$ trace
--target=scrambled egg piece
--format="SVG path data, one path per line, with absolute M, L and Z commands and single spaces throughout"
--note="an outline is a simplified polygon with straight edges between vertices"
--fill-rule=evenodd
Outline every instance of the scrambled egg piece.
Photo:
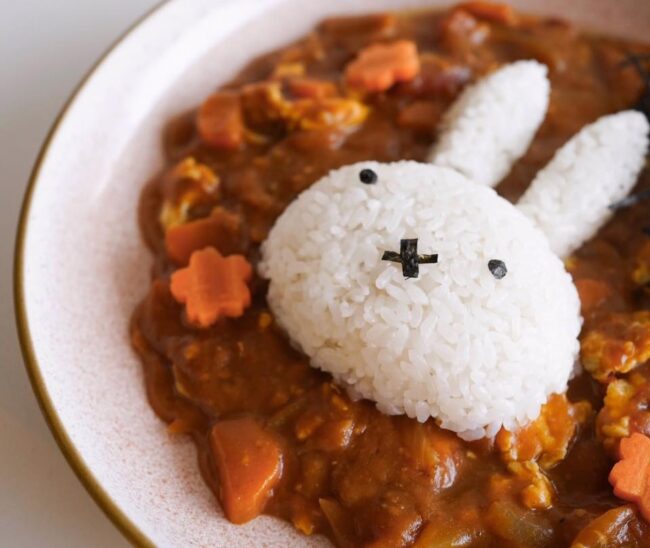
M 192 207 L 214 200 L 219 187 L 219 179 L 212 169 L 206 165 L 198 162 L 192 157 L 187 157 L 174 166 L 164 177 L 162 186 L 164 197 L 159 216 L 160 225 L 165 231 L 171 227 L 182 224 L 188 221 Z
M 553 394 L 542 408 L 538 418 L 526 426 L 514 432 L 510 432 L 503 429 L 497 434 L 496 445 L 506 463 L 514 462 L 537 461 L 544 470 L 550 469 L 564 458 L 573 439 L 579 425 L 585 422 L 592 412 L 591 405 L 586 402 L 570 403 L 564 395 Z
M 602 382 L 608 382 L 614 375 L 626 373 L 640 365 L 650 358 L 650 311 L 638 311 L 631 313 L 619 313 L 610 315 L 594 329 L 588 331 L 581 341 L 581 357 L 584 368 L 591 373 L 594 378 Z
M 531 509 L 547 509 L 551 507 L 554 493 L 553 487 L 550 481 L 536 462 L 530 461 L 523 462 L 510 462 L 507 469 L 519 479 L 524 480 L 527 484 L 522 490 L 520 495 L 523 505 Z
M 597 433 L 607 451 L 615 457 L 620 440 L 636 432 L 650 435 L 650 367 L 643 370 L 636 370 L 626 378 L 616 380 L 608 385 L 603 407 L 599 412 L 596 423 Z
M 266 125 L 270 122 L 280 122 L 290 130 L 303 130 L 342 129 L 355 127 L 363 123 L 369 112 L 368 107 L 357 99 L 340 97 L 323 97 L 301 98 L 294 100 L 289 100 L 284 96 L 281 82 L 275 81 L 249 85 L 244 91 L 243 99 L 246 112 L 253 125 L 262 126 Z
M 578 428 L 592 413 L 591 405 L 586 402 L 570 403 L 564 395 L 553 394 L 542 408 L 538 419 L 513 433 L 503 429 L 496 436 L 495 443 L 509 471 L 519 480 L 524 480 L 524 486 L 521 492 L 521 502 L 530 509 L 550 508 L 552 506 L 553 488 L 544 471 L 552 468 L 565 457 Z

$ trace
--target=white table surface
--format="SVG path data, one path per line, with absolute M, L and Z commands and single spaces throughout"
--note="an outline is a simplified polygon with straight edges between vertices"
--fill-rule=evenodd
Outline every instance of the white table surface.
M 14 321 L 12 287 L 13 243 L 19 209 L 32 165 L 48 130 L 67 97 L 94 62 L 130 24 L 156 4 L 158 0 L 1 0 L 2 14 L 0 18 L 0 545 L 15 547 L 123 547 L 129 544 L 94 503 L 65 461 L 43 419 L 30 386 L 19 350 Z

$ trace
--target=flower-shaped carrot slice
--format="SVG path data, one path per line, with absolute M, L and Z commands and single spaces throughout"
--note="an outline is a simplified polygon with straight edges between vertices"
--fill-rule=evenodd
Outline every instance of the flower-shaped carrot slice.
M 401 40 L 387 44 L 375 43 L 361 50 L 357 58 L 348 65 L 345 70 L 346 84 L 352 88 L 370 92 L 384 91 L 398 82 L 411 80 L 419 73 L 420 63 L 415 42 L 408 40 Z
M 171 278 L 171 293 L 177 301 L 186 305 L 187 320 L 194 326 L 205 328 L 211 326 L 221 317 L 238 317 L 242 315 L 245 308 L 250 305 L 251 297 L 247 283 L 252 275 L 252 267 L 242 255 L 232 255 L 224 258 L 214 247 L 209 247 L 192 253 L 188 267 L 176 271 Z
M 640 433 L 635 433 L 629 437 L 622 440 L 620 444 L 620 459 L 610 472 L 609 480 L 613 487 L 615 495 L 624 500 L 635 502 L 638 506 L 640 512 L 645 519 L 650 522 L 650 438 Z

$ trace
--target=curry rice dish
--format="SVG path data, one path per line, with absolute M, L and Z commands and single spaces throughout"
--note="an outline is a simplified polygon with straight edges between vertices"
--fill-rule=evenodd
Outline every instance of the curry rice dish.
M 253 61 L 234 80 L 205 99 L 198 109 L 169 122 L 163 140 L 169 166 L 141 193 L 141 230 L 155 257 L 150 291 L 134 312 L 130 335 L 143 363 L 149 401 L 172 435 L 190 434 L 197 446 L 201 471 L 229 520 L 241 524 L 264 512 L 282 518 L 307 535 L 324 534 L 337 546 L 575 546 L 650 546 L 650 236 L 650 177 L 646 172 L 649 46 L 583 32 L 562 19 L 527 16 L 498 3 L 468 2 L 443 11 L 375 14 L 325 20 L 305 39 Z

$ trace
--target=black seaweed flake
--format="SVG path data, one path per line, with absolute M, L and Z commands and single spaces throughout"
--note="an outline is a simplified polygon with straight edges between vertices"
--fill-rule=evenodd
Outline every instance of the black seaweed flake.
M 621 200 L 617 202 L 612 203 L 607 207 L 612 211 L 616 211 L 630 207 L 636 205 L 642 201 L 650 198 L 650 189 L 646 189 L 641 191 L 634 194 L 629 195 Z
M 405 278 L 417 278 L 419 275 L 419 264 L 434 264 L 438 262 L 438 254 L 427 254 L 421 255 L 417 253 L 418 238 L 414 239 L 400 239 L 400 252 L 385 251 L 382 256 L 382 260 L 402 263 L 402 273 Z
M 488 268 L 494 277 L 499 280 L 505 277 L 507 273 L 507 268 L 504 262 L 497 259 L 493 259 L 488 262 Z
M 375 171 L 366 168 L 360 171 L 359 176 L 360 181 L 365 184 L 372 184 L 377 183 L 378 177 Z

